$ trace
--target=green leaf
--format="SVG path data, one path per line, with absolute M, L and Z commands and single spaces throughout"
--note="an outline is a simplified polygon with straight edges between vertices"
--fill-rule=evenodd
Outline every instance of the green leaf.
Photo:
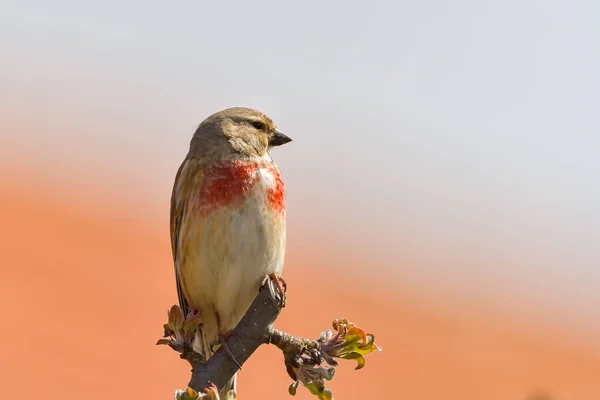
M 192 389 L 188 387 L 185 391 L 181 390 L 179 390 L 175 392 L 175 400 L 195 400 L 199 399 L 199 394 L 195 391 Z
M 178 305 L 173 305 L 169 311 L 168 314 L 168 324 L 170 328 L 174 331 L 180 330 L 182 326 L 183 326 L 184 318 L 183 314 L 181 310 Z
M 186 336 L 193 336 L 195 333 L 200 324 L 200 319 L 198 318 L 194 318 L 196 319 L 186 320 L 183 324 L 183 331 Z
M 299 387 L 299 383 L 300 382 L 296 381 L 289 386 L 288 391 L 290 395 L 295 396 L 297 391 L 298 385 Z

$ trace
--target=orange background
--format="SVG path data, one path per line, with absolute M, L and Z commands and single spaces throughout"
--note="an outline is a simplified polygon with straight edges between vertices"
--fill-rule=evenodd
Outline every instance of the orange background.
M 3 266 L 0 295 L 4 323 L 0 339 L 4 345 L 0 389 L 4 398 L 23 396 L 23 392 L 42 390 L 46 399 L 107 399 L 141 395 L 153 399 L 171 398 L 174 389 L 186 386 L 190 368 L 168 348 L 153 346 L 160 335 L 168 307 L 176 301 L 166 221 L 150 222 L 139 209 L 104 204 L 103 198 L 74 201 L 67 186 L 22 171 L 9 177 L 3 175 L 0 217 L 3 222 L 0 261 Z M 591 343 L 576 342 L 577 332 L 560 335 L 539 327 L 531 321 L 518 321 L 501 313 L 437 298 L 425 299 L 409 295 L 416 290 L 397 282 L 389 286 L 384 275 L 371 271 L 345 275 L 324 265 L 309 265 L 298 255 L 288 260 L 285 272 L 289 285 L 288 304 L 277 324 L 280 328 L 306 337 L 315 337 L 337 317 L 347 317 L 374 334 L 384 352 L 368 355 L 366 369 L 354 372 L 351 361 L 342 365 L 330 385 L 337 399 L 379 398 L 522 399 L 539 392 L 547 392 L 557 399 L 597 399 L 600 395 L 600 362 Z M 261 347 L 240 373 L 240 398 L 286 399 L 288 380 L 278 349 Z M 298 399 L 310 398 L 303 390 L 299 390 Z
M 294 141 L 272 151 L 287 187 L 288 236 L 284 274 L 289 285 L 288 304 L 276 326 L 294 334 L 315 338 L 337 318 L 346 317 L 375 335 L 384 352 L 368 355 L 365 369 L 353 372 L 351 362 L 342 365 L 331 385 L 337 400 L 364 398 L 482 400 L 520 400 L 545 392 L 554 400 L 600 400 L 600 151 L 598 2 L 574 2 L 433 0 L 418 2 L 330 0 L 225 2 L 182 1 L 175 4 L 134 0 L 92 2 L 30 0 L 3 2 L 0 17 L 0 241 L 0 400 L 35 392 L 47 400 L 144 398 L 166 400 L 189 381 L 189 367 L 167 348 L 154 346 L 176 295 L 168 232 L 169 199 L 173 180 L 196 125 L 213 112 L 230 106 L 247 106 L 266 112 Z M 264 345 L 242 370 L 239 381 L 240 399 L 283 399 L 290 383 L 277 350 Z M 301 387 L 297 399 L 310 398 Z

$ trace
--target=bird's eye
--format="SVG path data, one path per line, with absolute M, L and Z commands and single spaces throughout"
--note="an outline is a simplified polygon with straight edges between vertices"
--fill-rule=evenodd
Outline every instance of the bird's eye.
M 265 126 L 262 122 L 258 121 L 253 121 L 252 124 L 252 126 L 258 130 L 263 130 Z

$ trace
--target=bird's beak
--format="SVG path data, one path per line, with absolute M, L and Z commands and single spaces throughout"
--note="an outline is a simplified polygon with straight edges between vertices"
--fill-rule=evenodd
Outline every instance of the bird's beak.
M 279 146 L 287 143 L 292 141 L 292 139 L 288 136 L 278 129 L 275 129 L 269 139 L 269 145 L 272 146 Z

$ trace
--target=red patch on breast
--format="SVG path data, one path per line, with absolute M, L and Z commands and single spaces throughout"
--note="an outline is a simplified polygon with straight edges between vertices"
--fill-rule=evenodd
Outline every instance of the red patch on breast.
M 204 214 L 209 214 L 215 210 L 224 206 L 229 205 L 241 204 L 258 179 L 257 173 L 258 165 L 254 164 L 243 163 L 238 161 L 231 161 L 213 165 L 207 168 L 206 173 L 206 179 L 200 193 L 200 205 Z
M 267 189 L 266 198 L 269 206 L 278 213 L 283 213 L 285 209 L 285 188 L 279 172 L 275 166 L 270 164 L 248 163 L 237 161 L 229 161 L 212 165 L 206 169 L 205 181 L 199 192 L 198 203 L 203 215 L 207 215 L 224 206 L 241 206 L 260 178 L 258 168 L 264 168 L 268 170 L 273 180 L 273 185 Z
M 279 172 L 274 166 L 270 165 L 268 168 L 272 175 L 275 182 L 274 186 L 268 190 L 267 197 L 268 195 L 268 200 L 273 209 L 279 213 L 283 213 L 285 209 L 285 187 L 283 181 Z

